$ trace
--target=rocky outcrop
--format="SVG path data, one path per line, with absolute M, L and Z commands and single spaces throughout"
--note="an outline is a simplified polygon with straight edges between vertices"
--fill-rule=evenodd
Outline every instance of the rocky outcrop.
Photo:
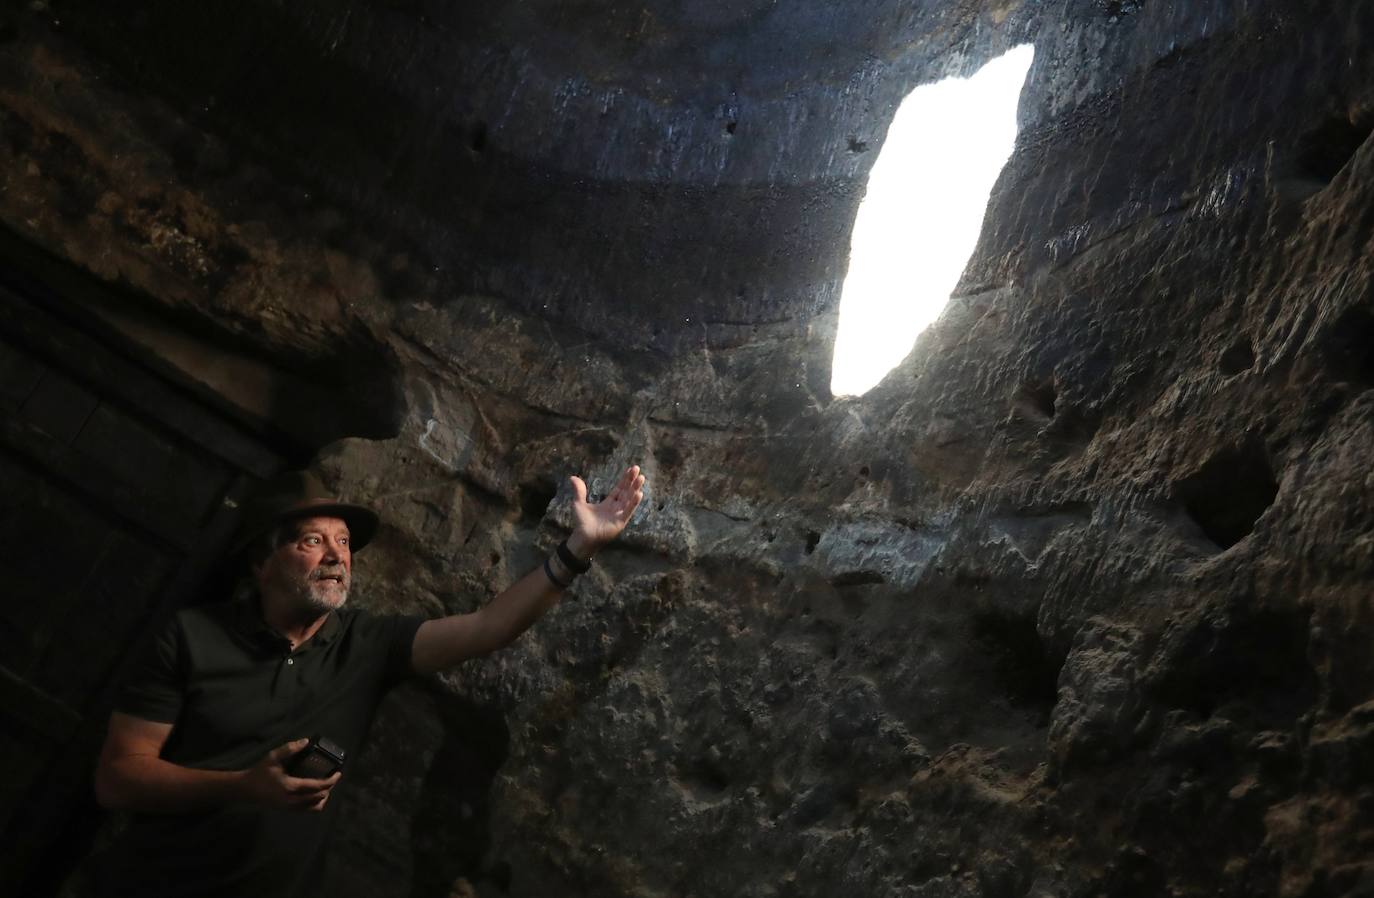
M 126 291 L 134 309 L 264 365 L 268 384 L 248 397 L 209 382 L 218 400 L 287 432 L 344 492 L 377 504 L 388 523 L 360 565 L 369 605 L 439 613 L 472 609 L 536 561 L 565 525 L 566 474 L 604 483 L 627 462 L 644 464 L 650 492 L 633 528 L 551 616 L 507 652 L 395 697 L 357 769 L 330 890 L 333 894 L 1049 896 L 1358 895 L 1372 888 L 1370 579 L 1374 571 L 1374 306 L 1371 302 L 1374 88 L 1368 17 L 1357 10 L 1301 11 L 1279 4 L 958 4 L 940 15 L 877 2 L 866 15 L 796 9 L 520 6 L 518 10 L 318 1 L 288 8 L 257 1 L 241 19 L 167 3 L 129 21 L 97 4 L 41 4 L 11 19 L 0 55 L 0 220 L 19 238 Z M 830 397 L 827 372 L 848 224 L 892 104 L 914 83 L 959 71 L 1022 39 L 1038 47 L 1022 106 L 1023 130 L 958 295 L 901 366 L 862 400 Z

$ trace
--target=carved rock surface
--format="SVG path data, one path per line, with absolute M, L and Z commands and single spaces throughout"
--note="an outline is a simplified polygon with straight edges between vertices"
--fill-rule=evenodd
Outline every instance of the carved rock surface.
M 628 462 L 643 463 L 651 486 L 634 526 L 552 614 L 509 650 L 389 700 L 347 798 L 331 895 L 833 896 L 1358 895 L 1371 889 L 1374 638 L 1374 255 L 1374 25 L 1356 3 L 1313 12 L 1280 3 L 950 3 L 943 14 L 879 0 L 841 14 L 825 4 L 467 4 L 229 3 L 148 5 L 136 15 L 94 2 L 40 3 L 6 17 L 0 53 L 0 220 L 14 236 L 134 296 L 132 308 L 270 366 L 279 403 L 222 400 L 289 433 L 342 492 L 378 506 L 387 524 L 358 564 L 367 606 L 438 613 L 471 610 L 536 563 L 567 525 L 568 473 L 605 485 Z M 1022 132 L 958 295 L 904 363 L 865 398 L 834 400 L 826 384 L 848 230 L 867 169 L 894 105 L 912 85 L 962 71 L 1024 39 L 1038 47 L 1021 108 Z M 325 401 L 339 417 L 301 417 Z

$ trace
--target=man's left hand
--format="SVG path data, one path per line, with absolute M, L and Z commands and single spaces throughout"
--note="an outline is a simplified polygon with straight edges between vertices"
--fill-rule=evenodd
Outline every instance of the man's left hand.
M 575 475 L 569 478 L 575 493 L 571 509 L 575 528 L 568 540 L 569 551 L 583 560 L 589 559 L 603 546 L 616 538 L 626 527 L 643 497 L 645 478 L 636 464 L 626 470 L 615 486 L 600 502 L 592 503 L 588 501 L 587 486 L 581 478 Z

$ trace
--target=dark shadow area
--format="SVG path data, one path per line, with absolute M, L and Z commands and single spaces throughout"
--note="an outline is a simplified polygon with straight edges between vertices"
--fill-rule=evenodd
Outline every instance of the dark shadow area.
M 434 696 L 444 734 L 424 777 L 411 822 L 411 838 L 415 867 L 409 898 L 449 898 L 459 877 L 473 884 L 485 882 L 504 893 L 509 887 L 511 872 L 506 864 L 488 862 L 487 853 L 490 846 L 491 782 L 508 755 L 510 735 L 501 712 L 435 690 Z
M 394 357 L 367 334 L 356 332 L 336 341 L 329 358 L 282 358 L 192 321 L 153 313 L 150 299 L 98 280 L 3 231 L 0 235 L 0 413 L 0 479 L 8 485 L 0 526 L 12 573 L 0 607 L 0 750 L 6 761 L 7 781 L 0 793 L 0 876 L 7 894 L 54 895 L 82 863 L 110 818 L 94 801 L 91 776 L 117 690 L 146 643 L 179 608 L 228 600 L 244 566 L 228 553 L 245 493 L 254 481 L 311 460 L 325 443 L 345 436 L 394 436 L 404 411 Z M 254 395 L 222 393 L 218 387 L 235 388 L 235 364 L 262 375 Z M 93 885 L 86 870 L 68 884 L 69 895 L 87 894 Z M 111 318 L 108 311 L 148 310 L 144 314 Z
M 1066 451 L 1077 451 L 1091 442 L 1096 434 L 1101 420 L 1094 414 L 1086 414 L 1078 407 L 1068 406 L 1057 411 L 1056 415 L 1046 428 L 1046 435 L 1058 441 Z
M 1334 179 L 1374 131 L 1374 122 L 1353 122 L 1348 117 L 1337 115 L 1330 118 L 1305 133 L 1299 140 L 1297 148 L 1297 163 L 1302 175 L 1327 184 Z
M 1218 368 L 1224 376 L 1231 377 L 1249 370 L 1254 367 L 1256 360 L 1251 342 L 1248 338 L 1241 338 L 1224 351 L 1218 361 Z
M 1034 614 L 1011 614 L 993 608 L 976 614 L 973 620 L 974 636 L 978 644 L 985 650 L 1001 689 L 1015 705 L 1035 710 L 1045 724 L 1057 699 L 1059 674 L 1068 653 L 1053 648 L 1038 634 Z
M 1014 405 L 1031 417 L 1047 421 L 1055 418 L 1057 407 L 1057 391 L 1052 381 L 1023 384 L 1015 397 Z
M 1314 639 L 1313 656 L 1316 664 L 1322 671 L 1325 711 L 1333 715 L 1340 715 L 1374 698 L 1374 653 L 1370 652 L 1366 635 L 1374 623 L 1374 606 L 1364 602 L 1342 612 L 1328 613 L 1315 622 L 1321 629 L 1322 637 Z
M 1328 363 L 1334 375 L 1361 388 L 1374 387 L 1374 310 L 1364 306 L 1357 306 L 1349 309 L 1337 318 L 1330 329 L 1326 342 Z
M 789 822 L 796 827 L 805 828 L 814 826 L 848 812 L 852 812 L 858 802 L 857 790 L 852 783 L 823 781 L 811 787 L 802 794 L 788 815 Z
M 386 439 L 397 435 L 406 409 L 395 352 L 356 325 L 333 338 L 327 354 L 311 354 L 292 346 L 264 347 L 192 314 L 166 311 L 144 295 L 122 285 L 104 282 L 0 228 L 0 284 L 20 293 L 74 331 L 89 334 L 143 372 L 172 384 L 175 389 L 230 420 L 282 454 L 289 466 L 304 467 L 322 446 L 346 437 Z M 90 377 L 103 377 L 104 371 L 93 371 Z
M 879 585 L 886 583 L 886 577 L 882 572 L 873 570 L 861 569 L 860 570 L 842 571 L 829 579 L 832 586 L 839 588 Z
M 541 478 L 536 480 L 520 484 L 518 490 L 521 518 L 532 523 L 538 523 L 544 516 L 557 494 L 558 488 L 552 478 Z
M 1204 621 L 1195 626 L 1172 654 L 1176 657 L 1149 689 L 1157 702 L 1165 707 L 1183 709 L 1205 720 L 1217 714 L 1254 728 L 1288 727 L 1317 700 L 1319 682 L 1308 656 L 1309 612 L 1300 609 L 1237 611 L 1237 616 L 1221 623 Z
M 731 776 L 719 759 L 704 753 L 694 759 L 681 774 L 683 782 L 701 799 L 708 800 L 721 796 L 730 788 Z
M 1147 852 L 1141 849 L 1124 851 L 1113 861 L 1102 880 L 1102 893 L 1120 898 L 1152 898 L 1167 893 L 1166 886 L 1167 878 L 1161 864 Z
M 0 505 L 0 536 L 6 548 L 8 582 L 0 601 L 0 744 L 7 772 L 0 794 L 0 878 L 8 895 L 51 896 L 88 851 L 106 816 L 94 801 L 90 778 L 117 688 L 141 645 L 177 608 L 203 599 L 237 523 L 237 504 L 251 479 L 272 474 L 284 464 L 277 450 L 159 372 L 79 311 L 13 255 L 0 251 L 0 366 L 8 385 L 0 394 L 0 474 L 8 500 Z
M 1240 449 L 1219 452 L 1206 461 L 1198 471 L 1175 484 L 1175 497 L 1182 502 L 1188 515 L 1217 547 L 1223 551 L 1230 548 L 1251 533 L 1258 519 L 1275 500 L 1278 486 L 1263 449 L 1257 444 L 1248 444 Z

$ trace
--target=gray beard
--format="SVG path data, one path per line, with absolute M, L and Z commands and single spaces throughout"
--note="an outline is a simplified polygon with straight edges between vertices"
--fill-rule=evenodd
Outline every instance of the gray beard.
M 295 591 L 302 608 L 316 614 L 324 614 L 341 608 L 346 602 L 351 590 L 351 574 L 346 571 L 342 572 L 342 586 L 338 589 L 317 578 L 318 568 L 309 578 L 299 583 Z

